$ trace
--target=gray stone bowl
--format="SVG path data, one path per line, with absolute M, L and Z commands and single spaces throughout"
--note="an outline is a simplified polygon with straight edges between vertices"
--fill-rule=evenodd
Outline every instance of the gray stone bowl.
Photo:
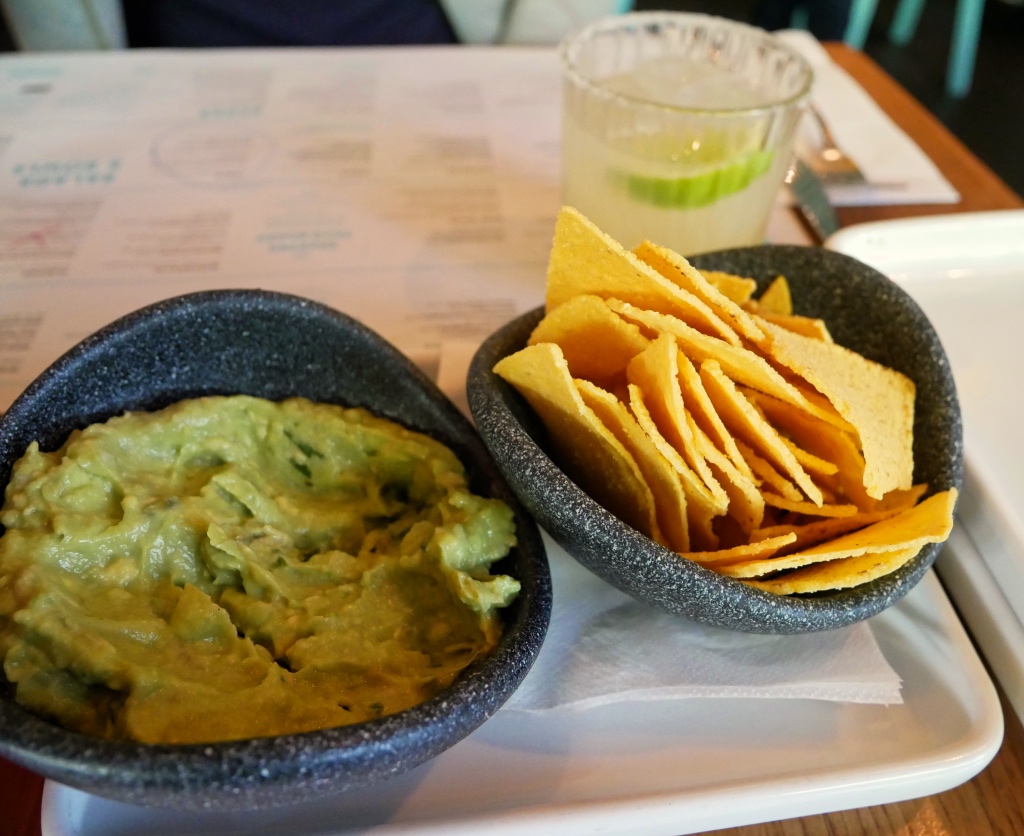
M 507 324 L 484 342 L 472 361 L 467 386 L 468 402 L 480 433 L 513 490 L 545 530 L 573 557 L 604 580 L 635 598 L 680 616 L 723 628 L 756 633 L 789 634 L 832 629 L 863 620 L 893 605 L 923 577 L 941 546 L 928 544 L 915 558 L 894 573 L 850 590 L 801 596 L 775 596 L 681 559 L 607 512 L 566 476 L 546 452 L 545 430 L 523 397 L 491 371 L 498 360 L 522 348 L 544 311 L 538 308 Z M 791 283 L 795 312 L 824 318 L 836 342 L 908 375 L 917 385 L 914 452 L 916 482 L 928 482 L 931 493 L 960 485 L 962 478 L 962 437 L 960 411 L 950 367 L 936 332 L 915 302 L 884 275 L 848 256 L 817 248 L 767 245 L 705 254 L 690 260 L 699 268 L 724 271 L 757 279 L 761 291 L 780 273 Z
M 197 745 L 151 745 L 95 739 L 67 730 L 20 707 L 4 679 L 0 689 L 0 755 L 59 782 L 122 802 L 190 810 L 251 809 L 301 801 L 371 784 L 421 764 L 462 739 L 492 715 L 517 688 L 539 652 L 550 616 L 551 590 L 546 558 L 537 527 L 507 486 L 472 425 L 420 370 L 377 334 L 343 314 L 307 299 L 262 291 L 228 290 L 197 293 L 161 302 L 124 317 L 81 342 L 34 381 L 0 420 L 0 480 L 7 485 L 13 463 L 35 438 L 45 450 L 58 446 L 72 430 L 131 409 L 156 409 L 190 396 L 243 393 L 273 399 L 301 395 L 317 401 L 364 407 L 450 445 L 467 468 L 474 492 L 506 500 L 516 514 L 518 547 L 494 568 L 519 578 L 523 592 L 506 612 L 504 633 L 494 653 L 468 667 L 451 687 L 423 704 L 391 716 L 361 724 L 300 734 Z

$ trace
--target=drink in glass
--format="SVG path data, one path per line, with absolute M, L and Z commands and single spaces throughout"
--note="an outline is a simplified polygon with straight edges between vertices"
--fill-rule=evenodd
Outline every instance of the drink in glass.
M 563 203 L 574 207 L 628 248 L 647 238 L 686 255 L 737 246 L 762 243 L 768 219 L 791 160 L 794 133 L 811 86 L 812 70 L 804 58 L 763 30 L 734 21 L 701 14 L 656 12 L 630 14 L 599 20 L 566 39 L 561 46 L 564 72 L 563 141 Z

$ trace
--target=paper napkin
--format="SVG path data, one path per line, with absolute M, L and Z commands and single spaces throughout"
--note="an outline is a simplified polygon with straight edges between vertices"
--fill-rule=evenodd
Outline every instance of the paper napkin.
M 506 705 L 505 710 L 535 711 L 580 710 L 616 702 L 678 699 L 700 697 L 798 698 L 857 703 L 901 704 L 901 679 L 886 661 L 867 622 L 820 633 L 792 635 L 754 635 L 705 626 L 653 608 L 612 587 L 580 565 L 545 535 L 554 586 L 554 605 L 551 623 L 538 660 L 525 680 Z
M 790 30 L 778 33 L 779 38 L 798 51 L 811 63 L 815 76 L 811 99 L 826 121 L 838 144 L 858 165 L 870 181 L 867 185 L 835 185 L 826 187 L 832 203 L 841 206 L 897 204 L 954 203 L 959 200 L 959 194 L 925 153 L 897 126 L 852 77 L 832 61 L 820 42 L 806 31 Z M 796 153 L 805 158 L 821 145 L 820 131 L 808 114 L 797 136 Z

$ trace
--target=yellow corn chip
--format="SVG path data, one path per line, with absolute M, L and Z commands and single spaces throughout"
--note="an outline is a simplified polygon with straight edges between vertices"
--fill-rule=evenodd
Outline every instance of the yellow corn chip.
M 811 474 L 815 476 L 830 476 L 835 475 L 838 471 L 838 466 L 833 463 L 820 458 L 804 450 L 787 438 L 782 437 L 782 440 L 794 455 L 799 463 Z
M 726 492 L 729 500 L 727 514 L 734 519 L 741 530 L 748 536 L 762 525 L 765 509 L 764 499 L 753 480 L 734 466 L 732 460 L 716 448 L 712 440 L 696 425 L 691 412 L 688 416 L 699 449 L 716 479 Z
M 747 585 L 780 595 L 800 594 L 847 588 L 862 584 L 891 573 L 907 563 L 920 552 L 921 546 L 890 551 L 869 553 L 813 565 L 762 581 L 746 580 Z
M 719 568 L 719 564 L 729 564 L 734 561 L 763 560 L 768 559 L 780 549 L 791 543 L 796 539 L 795 535 L 789 534 L 731 548 L 705 552 L 692 552 L 681 555 L 703 565 L 715 566 L 716 570 L 724 573 L 723 569 Z
M 803 500 L 803 495 L 795 485 L 783 476 L 765 459 L 758 455 L 746 445 L 741 442 L 736 443 L 758 481 L 757 483 L 763 490 L 765 485 L 771 487 L 781 495 L 795 501 Z
M 787 404 L 764 394 L 747 390 L 746 394 L 773 426 L 796 442 L 801 448 L 830 462 L 834 462 L 839 470 L 833 475 L 820 474 L 817 481 L 819 485 L 855 504 L 863 511 L 871 510 L 878 501 L 868 496 L 863 484 L 864 461 L 855 437 L 833 425 L 792 409 Z
M 636 325 L 627 322 L 612 312 L 599 296 L 581 295 L 572 298 L 547 313 L 527 340 L 529 345 L 547 342 L 559 345 L 573 377 L 586 379 L 608 387 L 613 385 L 614 379 L 623 374 L 631 358 L 642 351 L 649 342 Z
M 687 551 L 690 543 L 687 524 L 686 501 L 679 476 L 634 418 L 626 406 L 608 392 L 585 380 L 576 380 L 575 384 L 584 402 L 613 434 L 633 457 L 654 497 L 657 520 L 668 546 L 675 551 Z
M 814 504 L 821 505 L 823 498 L 820 490 L 776 432 L 738 390 L 733 382 L 724 374 L 720 365 L 715 360 L 708 360 L 700 366 L 701 379 L 719 415 L 730 430 L 758 453 L 780 468 L 803 492 Z
M 719 509 L 718 513 L 724 513 L 728 500 L 726 493 L 717 482 L 697 447 L 686 416 L 687 412 L 679 382 L 677 359 L 678 351 L 674 340 L 669 334 L 662 334 L 631 360 L 627 370 L 627 380 L 641 389 L 645 405 L 661 434 L 681 455 L 706 486 L 704 491 Z
M 877 513 L 885 513 L 891 511 L 901 511 L 916 505 L 928 488 L 928 484 L 918 484 L 907 490 L 895 490 L 888 493 L 874 504 L 872 512 Z
M 804 380 L 799 379 L 794 373 L 771 357 L 771 362 L 786 378 L 802 396 L 820 411 L 819 416 L 837 428 L 854 435 L 857 433 L 856 427 L 844 419 L 835 408 L 829 399 Z
M 718 538 L 714 530 L 714 519 L 725 512 L 725 507 L 711 496 L 702 480 L 686 463 L 676 449 L 662 436 L 648 410 L 640 387 L 630 384 L 629 388 L 630 408 L 635 419 L 667 462 L 677 473 L 686 499 L 687 519 L 692 548 L 713 549 L 719 547 Z
M 688 412 L 718 450 L 723 451 L 738 471 L 750 481 L 754 481 L 754 476 L 746 460 L 740 451 L 732 434 L 728 431 L 714 407 L 693 364 L 687 356 L 681 352 L 677 352 L 678 379 L 684 402 L 688 405 Z
M 680 350 L 698 366 L 708 360 L 715 360 L 732 380 L 778 398 L 822 419 L 834 422 L 836 419 L 831 405 L 827 411 L 815 405 L 757 354 L 745 348 L 731 345 L 701 333 L 675 317 L 654 311 L 642 309 L 618 299 L 610 298 L 606 302 L 614 312 L 654 333 L 668 333 L 675 337 Z
M 717 271 L 698 271 L 680 254 L 646 240 L 630 253 L 573 208 L 563 207 L 557 220 L 548 273 L 546 312 L 524 349 L 496 364 L 495 371 L 520 391 L 546 426 L 553 455 L 569 475 L 612 513 L 666 547 L 721 574 L 779 595 L 807 594 L 857 585 L 896 570 L 929 543 L 946 539 L 958 493 L 952 489 L 922 500 L 928 486 L 912 484 L 914 385 L 908 378 L 835 344 L 824 321 L 794 313 L 788 281 L 780 275 L 757 300 L 755 280 Z
M 790 288 L 785 277 L 780 275 L 770 283 L 764 292 L 757 300 L 757 312 L 762 314 L 766 313 L 787 316 L 793 315 L 793 309 Z
M 783 496 L 774 495 L 769 492 L 764 492 L 763 497 L 766 504 L 779 509 L 796 513 L 824 517 L 851 517 L 858 513 L 859 509 L 856 505 L 848 504 L 831 504 L 823 503 L 819 505 L 805 501 L 793 501 Z
M 738 346 L 740 341 L 734 330 L 712 311 L 703 301 L 674 284 L 628 251 L 575 210 L 567 207 L 558 214 L 547 276 L 546 309 L 551 311 L 575 296 L 590 295 L 627 300 L 639 307 L 673 315 L 698 330 Z
M 957 494 L 956 489 L 950 489 L 926 499 L 913 507 L 867 527 L 788 555 L 768 560 L 759 560 L 723 567 L 722 572 L 736 578 L 755 577 L 811 564 L 874 553 L 920 548 L 927 543 L 945 541 L 953 525 L 953 511 Z
M 766 335 L 758 326 L 752 317 L 737 304 L 715 287 L 681 255 L 667 248 L 656 245 L 649 241 L 644 241 L 634 249 L 634 254 L 672 282 L 701 299 L 739 334 L 754 343 L 765 342 Z
M 841 416 L 856 428 L 865 462 L 864 485 L 868 496 L 879 499 L 890 490 L 911 488 L 913 473 L 913 430 L 915 387 L 911 380 L 898 372 L 871 361 L 841 346 L 807 338 L 768 324 L 772 339 L 769 350 L 778 361 L 799 374 L 829 399 Z
M 625 522 L 661 543 L 665 542 L 658 527 L 654 497 L 633 457 L 611 432 L 582 400 L 559 347 L 546 343 L 528 347 L 499 361 L 493 371 L 519 390 L 542 420 L 550 436 L 556 459 L 567 474 L 600 504 Z
M 785 315 L 772 313 L 758 309 L 754 314 L 753 318 L 763 330 L 767 330 L 762 323 L 767 322 L 810 338 L 830 342 L 834 342 L 825 322 L 816 318 L 793 315 Z
M 751 531 L 750 537 L 752 541 L 793 533 L 798 537 L 789 551 L 798 551 L 855 530 L 863 528 L 869 525 L 895 515 L 898 510 L 864 513 L 858 513 L 850 516 L 819 519 L 802 525 L 776 525 Z
M 738 276 L 720 271 L 712 271 L 702 270 L 701 272 L 705 279 L 724 295 L 737 304 L 745 304 L 751 299 L 757 288 L 757 283 L 754 279 Z

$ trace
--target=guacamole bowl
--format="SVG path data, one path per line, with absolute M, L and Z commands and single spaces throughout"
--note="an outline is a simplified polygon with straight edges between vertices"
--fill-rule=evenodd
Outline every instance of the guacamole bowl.
M 537 527 L 507 485 L 472 425 L 420 370 L 385 340 L 353 319 L 316 302 L 284 294 L 252 290 L 224 290 L 195 293 L 160 302 L 119 319 L 77 345 L 34 381 L 0 420 L 0 476 L 7 485 L 14 463 L 35 440 L 43 451 L 58 449 L 71 432 L 130 411 L 153 411 L 186 399 L 216 395 L 250 395 L 276 402 L 299 396 L 320 403 L 362 408 L 448 445 L 466 469 L 469 491 L 504 501 L 512 510 L 517 545 L 492 568 L 519 580 L 522 589 L 510 606 L 501 611 L 502 629 L 494 650 L 466 666 L 448 687 L 420 704 L 376 719 L 314 731 L 196 744 L 148 744 L 99 738 L 66 729 L 19 705 L 5 679 L 0 696 L 0 755 L 58 782 L 121 802 L 189 810 L 252 809 L 302 801 L 369 785 L 423 764 L 475 730 L 516 690 L 538 654 L 550 617 L 551 593 L 546 557 Z
M 914 558 L 892 573 L 843 590 L 784 596 L 755 588 L 680 557 L 610 514 L 565 474 L 551 456 L 545 428 L 523 397 L 491 370 L 499 360 L 522 349 L 545 312 L 538 308 L 507 324 L 483 343 L 472 361 L 467 386 L 468 401 L 478 429 L 513 489 L 544 529 L 577 560 L 607 582 L 639 600 L 685 618 L 740 632 L 789 634 L 833 629 L 863 620 L 896 603 L 922 578 L 937 556 L 940 544 L 926 545 Z M 794 313 L 823 318 L 836 342 L 908 376 L 916 385 L 913 455 L 915 483 L 927 482 L 929 494 L 959 486 L 962 478 L 962 436 L 960 412 L 950 366 L 934 329 L 916 303 L 886 276 L 847 256 L 823 249 L 788 246 L 759 246 L 706 254 L 689 259 L 699 269 L 720 271 L 755 279 L 761 292 L 778 275 L 785 276 L 792 290 Z

